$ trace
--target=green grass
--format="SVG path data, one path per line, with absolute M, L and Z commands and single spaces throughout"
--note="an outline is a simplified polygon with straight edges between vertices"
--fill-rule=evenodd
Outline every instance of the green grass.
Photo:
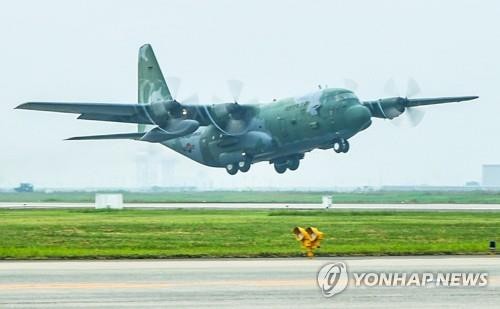
M 500 203 L 500 192 L 473 191 L 469 192 L 387 192 L 383 191 L 362 193 L 358 192 L 341 193 L 323 192 L 279 191 L 275 192 L 241 191 L 191 191 L 187 192 L 170 192 L 148 193 L 122 192 L 126 203 L 165 203 L 172 202 L 187 203 L 192 202 L 225 203 L 235 202 L 244 203 L 320 203 L 322 195 L 333 195 L 334 203 L 429 203 L 488 204 Z M 0 202 L 93 202 L 95 192 L 62 192 L 46 193 L 36 192 L 34 193 L 0 193 Z
M 294 226 L 316 226 L 327 234 L 317 255 L 386 255 L 419 254 L 487 254 L 489 240 L 500 238 L 500 212 L 426 212 L 300 211 L 180 210 L 135 210 L 105 211 L 76 209 L 48 210 L 0 210 L 0 259 L 86 258 L 163 258 L 186 257 L 233 257 L 302 256 L 303 252 L 291 232 Z

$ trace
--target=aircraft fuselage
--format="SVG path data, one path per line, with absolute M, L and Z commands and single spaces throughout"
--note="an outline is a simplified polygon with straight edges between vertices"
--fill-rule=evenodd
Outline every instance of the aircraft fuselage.
M 248 159 L 253 163 L 264 161 L 274 162 L 281 159 L 285 160 L 291 156 L 302 156 L 306 152 L 319 148 L 325 149 L 332 148 L 335 140 L 346 140 L 361 131 L 369 127 L 371 123 L 371 114 L 368 108 L 364 106 L 352 92 L 344 89 L 325 89 L 304 96 L 283 99 L 259 105 L 258 113 L 253 119 L 246 133 L 238 136 L 228 136 L 223 134 L 213 125 L 199 128 L 196 132 L 186 136 L 164 142 L 164 145 L 202 164 L 215 167 L 224 167 L 232 163 Z

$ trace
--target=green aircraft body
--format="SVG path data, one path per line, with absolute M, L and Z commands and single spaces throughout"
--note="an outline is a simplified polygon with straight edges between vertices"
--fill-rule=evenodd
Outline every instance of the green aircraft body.
M 326 88 L 303 96 L 282 99 L 263 104 L 240 104 L 236 102 L 213 104 L 183 104 L 173 98 L 150 45 L 146 44 L 139 49 L 138 84 L 138 104 L 30 102 L 19 105 L 17 109 L 37 110 L 80 114 L 79 119 L 116 122 L 138 123 L 138 132 L 132 133 L 74 137 L 68 140 L 92 140 L 129 139 L 162 144 L 204 165 L 225 168 L 229 174 L 234 175 L 239 171 L 247 172 L 254 163 L 265 161 L 273 164 L 277 173 L 283 173 L 287 170 L 296 170 L 304 154 L 315 149 L 332 149 L 338 153 L 346 153 L 349 149 L 348 139 L 371 126 L 372 117 L 392 119 L 417 106 L 473 100 L 476 96 L 411 99 L 400 97 L 395 97 L 370 101 L 360 101 L 351 90 Z

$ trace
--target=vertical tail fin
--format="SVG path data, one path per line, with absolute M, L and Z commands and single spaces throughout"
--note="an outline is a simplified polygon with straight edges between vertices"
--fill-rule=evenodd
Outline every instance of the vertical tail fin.
M 138 70 L 138 103 L 140 104 L 164 102 L 172 100 L 172 97 L 157 61 L 151 45 L 145 44 L 139 49 Z M 141 133 L 146 131 L 146 125 L 140 124 L 138 126 L 138 132 Z

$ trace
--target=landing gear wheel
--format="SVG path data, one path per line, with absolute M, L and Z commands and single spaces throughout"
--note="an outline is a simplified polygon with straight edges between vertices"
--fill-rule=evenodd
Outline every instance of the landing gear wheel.
M 347 153 L 349 149 L 349 142 L 345 139 L 338 139 L 340 140 L 335 140 L 333 144 L 333 148 L 336 153 Z
M 342 143 L 339 141 L 335 141 L 333 144 L 333 150 L 337 153 L 341 153 L 342 151 Z
M 299 166 L 300 160 L 296 158 L 292 158 L 292 159 L 287 160 L 287 165 L 288 169 L 292 170 L 293 171 L 297 170 Z
M 350 145 L 348 141 L 346 140 L 344 140 L 342 151 L 343 153 L 347 153 L 349 151 Z
M 240 161 L 238 164 L 238 167 L 240 171 L 244 173 L 248 171 L 250 169 L 251 165 L 251 161 L 248 159 L 244 161 Z
M 226 171 L 231 175 L 235 175 L 238 171 L 238 165 L 236 164 L 230 164 L 226 165 Z
M 274 167 L 276 172 L 280 174 L 282 174 L 286 171 L 287 167 L 286 163 L 274 163 Z

